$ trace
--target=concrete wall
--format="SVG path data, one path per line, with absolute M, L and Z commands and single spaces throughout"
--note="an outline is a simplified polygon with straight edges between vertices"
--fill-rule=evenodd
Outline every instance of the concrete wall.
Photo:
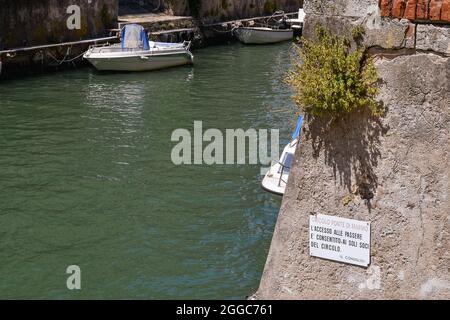
M 275 11 L 280 9 L 289 12 L 297 12 L 302 6 L 303 0 L 162 0 L 164 8 L 169 12 L 178 15 L 193 15 L 199 18 L 202 22 L 207 23 L 259 16 L 272 14 Z M 154 6 L 159 5 L 159 0 L 144 0 L 153 3 Z
M 163 12 L 174 15 L 181 16 L 190 15 L 189 4 L 189 0 L 119 0 L 120 10 L 120 14 L 146 13 L 151 12 L 156 12 L 154 13 Z
M 286 12 L 297 12 L 299 8 L 301 8 L 303 4 L 303 0 L 202 0 L 199 9 L 199 16 L 204 23 L 207 23 L 237 19 L 242 18 L 247 18 L 259 16 L 271 15 L 275 10 L 283 10 Z
M 340 34 L 350 34 L 353 26 L 360 25 L 366 29 L 364 42 L 374 55 L 381 80 L 379 98 L 387 109 L 386 117 L 375 119 L 363 112 L 352 114 L 328 128 L 325 120 L 311 119 L 306 123 L 281 209 L 263 277 L 256 298 L 265 299 L 450 299 L 450 207 L 449 188 L 450 166 L 450 36 L 446 24 L 417 24 L 412 21 L 381 17 L 378 0 L 305 0 L 307 16 L 305 31 L 307 37 L 313 37 L 314 26 L 319 23 Z M 371 265 L 368 269 L 320 259 L 309 256 L 309 216 L 312 212 L 372 222 Z
M 104 35 L 106 29 L 115 27 L 118 13 L 118 0 L 95 0 L 90 3 L 86 0 L 42 0 L 38 1 L 20 0 L 5 0 L 1 2 L 0 15 L 0 49 L 12 48 L 26 46 L 54 43 L 99 37 Z M 67 18 L 70 16 L 66 11 L 69 5 L 80 5 L 81 11 L 81 30 L 68 30 L 66 23 Z

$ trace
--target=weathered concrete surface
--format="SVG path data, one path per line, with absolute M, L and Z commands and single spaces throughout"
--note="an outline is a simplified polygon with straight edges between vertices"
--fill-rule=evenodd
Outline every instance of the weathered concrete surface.
M 368 11 L 372 11 L 373 8 L 378 8 L 379 0 L 307 0 L 304 4 L 304 9 L 306 14 L 314 14 L 330 16 L 351 17 L 361 17 L 366 15 Z
M 450 157 L 450 58 L 426 53 L 377 60 L 377 66 L 383 81 L 380 97 L 388 111 L 385 117 L 378 122 L 364 114 L 354 114 L 327 129 L 322 122 L 315 121 L 307 124 L 291 175 L 283 202 L 263 277 L 256 298 L 264 299 L 450 299 L 450 202 L 449 193 Z M 371 266 L 367 269 L 309 257 L 309 217 L 311 213 L 326 214 L 372 222 Z
M 365 30 L 365 34 L 361 42 L 367 47 L 377 47 L 385 49 L 413 49 L 415 45 L 415 25 L 406 20 L 381 20 L 378 11 L 375 11 L 374 15 L 368 15 L 361 19 L 345 17 L 330 16 L 326 16 L 315 14 L 310 14 L 306 16 L 303 34 L 310 38 L 314 38 L 315 29 L 317 25 L 327 26 L 327 28 L 332 29 L 334 33 L 352 40 L 352 30 L 358 26 L 363 26 Z
M 431 25 L 423 24 L 417 25 L 416 42 L 416 48 L 422 50 L 429 50 L 437 52 L 444 53 L 450 55 L 450 26 Z
M 164 13 L 174 15 L 184 15 L 188 14 L 189 10 L 189 5 L 188 0 L 178 0 L 174 1 L 158 0 L 118 0 L 119 4 L 119 15 L 141 14 L 152 13 Z
M 277 10 L 283 10 L 286 12 L 296 12 L 303 6 L 303 0 L 252 0 L 248 1 L 244 0 L 197 0 L 195 1 L 201 4 L 198 7 L 198 16 L 204 24 L 210 23 L 237 19 L 261 16 L 270 15 Z
M 192 15 L 197 17 L 205 23 L 224 21 L 272 14 L 276 10 L 282 10 L 295 12 L 302 7 L 303 0 L 175 0 L 120 0 L 121 4 L 125 4 L 150 8 L 164 11 L 169 14 L 180 15 Z
M 122 15 L 135 14 L 152 13 L 163 12 L 170 15 L 177 15 L 181 16 L 190 15 L 190 9 L 189 0 L 119 0 L 120 9 L 119 14 Z
M 337 34 L 352 40 L 352 30 L 358 27 L 363 27 L 366 32 L 360 42 L 367 47 L 379 47 L 385 49 L 394 49 L 413 48 L 415 44 L 415 25 L 407 20 L 386 19 L 382 19 L 378 2 L 378 0 L 340 0 L 336 1 L 326 0 L 311 0 L 305 2 L 305 8 L 306 16 L 303 33 L 304 37 L 314 38 L 315 29 L 318 24 L 325 26 Z M 353 45 L 356 45 L 353 40 Z
M 179 0 L 177 1 L 163 0 L 163 5 L 170 12 L 176 15 L 192 15 L 197 17 L 204 23 L 209 23 L 225 21 L 244 18 L 249 18 L 264 15 L 269 15 L 278 10 L 283 10 L 287 12 L 296 12 L 303 6 L 303 0 Z M 160 0 L 146 0 L 157 4 Z
M 38 1 L 16 0 L 5 0 L 1 2 L 0 13 L 0 49 L 7 49 L 19 47 L 80 40 L 104 36 L 106 29 L 116 27 L 118 11 L 118 0 L 98 0 L 90 2 L 83 0 L 46 0 Z M 78 5 L 81 10 L 81 29 L 68 30 L 67 26 L 67 19 L 71 16 L 67 12 L 67 8 L 72 5 Z

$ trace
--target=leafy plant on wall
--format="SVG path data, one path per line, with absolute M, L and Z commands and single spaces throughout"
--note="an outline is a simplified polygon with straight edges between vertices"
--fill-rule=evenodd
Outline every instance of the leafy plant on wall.
M 350 40 L 333 34 L 320 25 L 316 29 L 316 40 L 303 39 L 303 45 L 296 47 L 297 55 L 293 69 L 288 73 L 287 83 L 291 85 L 295 91 L 294 100 L 303 113 L 317 117 L 328 116 L 337 118 L 344 114 L 363 109 L 368 108 L 373 115 L 382 115 L 381 104 L 376 99 L 378 92 L 378 74 L 371 57 L 366 54 L 365 48 L 358 47 L 355 51 L 351 51 Z M 359 29 L 354 31 L 354 38 L 360 38 L 363 32 Z

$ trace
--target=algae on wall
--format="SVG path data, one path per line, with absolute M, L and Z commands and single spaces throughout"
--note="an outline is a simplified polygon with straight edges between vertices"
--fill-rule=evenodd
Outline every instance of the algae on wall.
M 199 16 L 202 21 L 206 23 L 216 22 L 237 19 L 269 15 L 278 10 L 282 10 L 286 12 L 297 12 L 303 5 L 303 0 L 209 0 L 211 1 L 202 0 L 199 11 Z M 199 0 L 190 0 L 193 1 L 201 1 Z
M 43 0 L 39 1 L 17 0 L 6 0 L 1 3 L 0 18 L 0 49 L 55 43 L 100 37 L 105 35 L 107 29 L 116 27 L 118 12 L 118 0 L 98 0 L 90 2 L 82 0 Z M 71 16 L 67 12 L 68 7 L 72 5 L 78 5 L 81 10 L 81 28 L 72 30 L 67 29 L 67 19 Z
M 303 5 L 303 0 L 162 0 L 165 8 L 175 15 L 192 15 L 206 23 L 244 18 L 248 18 L 272 14 L 275 10 L 283 10 L 286 12 L 297 12 Z M 155 3 L 160 0 L 146 0 Z

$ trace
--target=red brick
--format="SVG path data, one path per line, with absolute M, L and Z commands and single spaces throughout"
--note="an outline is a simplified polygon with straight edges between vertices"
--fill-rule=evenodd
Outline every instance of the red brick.
M 416 15 L 416 19 L 425 20 L 429 19 L 428 18 L 428 0 L 417 0 L 417 6 Z
M 430 1 L 429 18 L 431 20 L 440 20 L 441 10 L 442 4 L 442 0 L 432 0 Z
M 450 22 L 450 0 L 443 0 L 442 6 L 441 9 L 441 15 L 440 20 L 443 21 Z
M 394 0 L 381 0 L 380 4 L 381 10 L 381 16 L 383 16 L 387 17 L 391 16 L 392 8 L 392 1 Z
M 404 17 L 408 19 L 413 20 L 416 18 L 416 6 L 417 0 L 408 0 L 405 10 Z
M 435 21 L 450 22 L 450 0 L 380 0 L 381 15 L 385 17 L 404 18 L 411 20 Z
M 406 0 L 393 0 L 392 9 L 392 16 L 398 18 L 402 18 L 404 14 L 404 12 L 406 5 Z

